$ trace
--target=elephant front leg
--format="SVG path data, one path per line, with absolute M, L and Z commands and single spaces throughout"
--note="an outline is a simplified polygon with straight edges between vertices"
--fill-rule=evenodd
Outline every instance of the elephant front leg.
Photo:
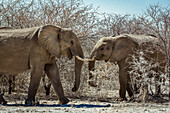
M 60 78 L 58 68 L 56 64 L 57 63 L 52 63 L 54 64 L 49 64 L 45 66 L 45 71 L 53 86 L 59 100 L 59 104 L 66 104 L 69 102 L 69 98 L 68 100 L 64 95 L 64 93 Z
M 120 87 L 119 94 L 120 98 L 118 99 L 121 101 L 125 101 L 123 100 L 127 101 L 126 94 L 126 90 L 131 98 L 132 96 L 133 98 L 133 90 L 132 89 L 130 77 L 128 73 L 129 68 L 128 67 L 128 63 L 126 63 L 126 59 L 123 60 L 119 62 L 118 61 L 119 69 L 119 79 Z
M 127 77 L 125 77 L 126 75 L 124 77 L 124 75 L 120 73 L 119 76 L 120 89 L 119 90 L 119 97 L 118 101 L 127 101 L 126 95 L 127 81 Z
M 35 102 L 35 96 L 37 92 L 40 82 L 42 74 L 43 74 L 43 70 L 39 68 L 36 68 L 32 70 L 31 74 L 30 83 L 28 91 L 28 97 L 25 102 L 25 104 L 32 105 L 38 104 L 38 102 Z

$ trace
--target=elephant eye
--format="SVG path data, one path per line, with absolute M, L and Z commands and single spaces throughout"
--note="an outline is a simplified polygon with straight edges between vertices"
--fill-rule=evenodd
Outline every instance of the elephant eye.
M 71 40 L 70 42 L 72 46 L 74 44 L 75 43 Z
M 59 42 L 60 40 L 60 34 L 58 34 L 57 39 Z
M 103 47 L 99 49 L 101 50 L 101 51 L 105 49 Z

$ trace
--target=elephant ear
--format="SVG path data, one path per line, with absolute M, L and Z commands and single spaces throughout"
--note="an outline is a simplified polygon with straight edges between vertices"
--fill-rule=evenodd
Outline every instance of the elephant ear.
M 137 46 L 137 43 L 132 40 L 131 37 L 121 36 L 123 37 L 119 37 L 113 41 L 113 50 L 109 61 L 112 62 L 118 62 L 126 58 L 131 54 L 132 54 Z
M 55 56 L 59 58 L 61 54 L 60 40 L 60 36 L 61 28 L 55 26 L 49 25 L 45 25 L 47 26 L 42 26 L 39 31 L 38 36 L 38 40 L 39 44 L 43 46 L 48 52 L 54 56 Z

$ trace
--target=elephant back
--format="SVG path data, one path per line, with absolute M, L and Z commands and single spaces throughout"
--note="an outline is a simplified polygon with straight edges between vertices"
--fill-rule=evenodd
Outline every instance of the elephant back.
M 3 28 L 0 28 L 0 42 L 4 42 L 10 39 L 25 39 L 26 38 L 31 40 L 39 28 L 39 27 L 26 28 L 22 29 L 13 29 L 9 27 L 5 28 L 7 27 Z

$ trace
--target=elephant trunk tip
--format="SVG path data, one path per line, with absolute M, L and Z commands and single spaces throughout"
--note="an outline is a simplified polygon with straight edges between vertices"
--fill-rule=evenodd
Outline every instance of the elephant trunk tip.
M 74 86 L 72 89 L 72 92 L 75 92 L 79 89 Z

